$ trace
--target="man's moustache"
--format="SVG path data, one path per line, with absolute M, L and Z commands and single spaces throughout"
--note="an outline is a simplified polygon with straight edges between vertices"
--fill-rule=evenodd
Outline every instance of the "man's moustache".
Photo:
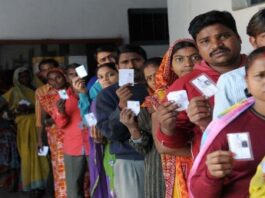
M 230 49 L 222 47 L 220 47 L 212 51 L 209 55 L 211 57 L 217 53 L 222 52 L 229 52 L 230 50 Z

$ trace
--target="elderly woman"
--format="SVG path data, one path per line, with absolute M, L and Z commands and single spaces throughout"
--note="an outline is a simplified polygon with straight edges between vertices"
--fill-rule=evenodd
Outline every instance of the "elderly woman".
M 14 86 L 7 92 L 3 96 L 8 103 L 10 109 L 14 112 L 16 117 L 15 122 L 17 126 L 17 144 L 18 150 L 21 160 L 21 183 L 23 191 L 27 191 L 38 192 L 35 196 L 39 196 L 39 190 L 43 190 L 46 185 L 49 169 L 47 158 L 38 156 L 37 147 L 37 132 L 34 110 L 35 98 L 35 94 L 34 92 L 35 88 L 32 82 L 32 76 L 28 68 L 24 67 L 19 67 L 21 68 L 16 69 L 13 76 L 13 82 Z

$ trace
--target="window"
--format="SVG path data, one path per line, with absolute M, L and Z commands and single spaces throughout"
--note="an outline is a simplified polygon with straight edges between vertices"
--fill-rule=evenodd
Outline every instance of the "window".
M 237 10 L 245 8 L 256 5 L 256 4 L 265 3 L 265 0 L 232 0 L 232 8 L 233 10 Z
M 168 20 L 167 9 L 165 8 L 159 8 L 155 9 L 129 9 L 128 11 L 129 31 L 130 43 L 133 44 L 146 45 L 167 44 L 169 43 Z

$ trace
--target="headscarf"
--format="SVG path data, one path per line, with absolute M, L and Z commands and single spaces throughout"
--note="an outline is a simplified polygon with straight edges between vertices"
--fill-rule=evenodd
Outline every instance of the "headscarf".
M 185 39 L 180 39 L 175 41 L 173 44 L 167 51 L 163 57 L 163 59 L 158 70 L 156 74 L 156 80 L 155 78 L 156 84 L 156 88 L 154 93 L 152 97 L 147 98 L 147 102 L 145 103 L 148 103 L 148 99 L 152 104 L 155 108 L 164 100 L 166 93 L 167 88 L 175 81 L 178 77 L 174 72 L 172 69 L 172 62 L 173 50 L 176 45 L 181 42 L 189 42 L 195 45 L 196 47 L 194 40 L 187 38 L 183 38 Z
M 26 100 L 32 104 L 30 105 L 34 105 L 35 103 L 35 91 L 30 88 L 23 85 L 19 82 L 19 75 L 21 72 L 28 71 L 30 72 L 29 68 L 25 67 L 21 67 L 17 69 L 16 69 L 13 75 L 13 87 L 8 91 L 4 94 L 3 93 L 3 97 L 8 103 L 10 111 L 16 109 L 18 105 L 21 100 Z M 31 83 L 32 85 L 32 87 L 34 87 L 33 83 Z
M 23 72 L 27 71 L 29 72 L 31 76 L 31 81 L 32 79 L 32 75 L 29 69 L 30 68 L 24 67 L 19 67 L 14 71 L 13 78 L 13 86 L 15 97 L 18 100 L 24 99 L 28 100 L 31 104 L 34 104 L 35 102 L 35 100 L 30 97 L 28 97 L 28 92 L 32 92 L 33 90 L 27 87 L 19 82 L 19 74 Z M 32 87 L 36 87 L 35 86 L 32 81 L 31 83 Z

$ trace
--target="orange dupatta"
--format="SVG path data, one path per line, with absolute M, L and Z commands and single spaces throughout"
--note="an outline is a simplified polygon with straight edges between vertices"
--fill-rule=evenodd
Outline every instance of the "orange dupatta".
M 166 189 L 165 198 L 188 198 L 187 180 L 189 171 L 191 168 L 193 162 L 192 157 L 179 156 L 167 154 L 161 154 L 162 167 L 165 180 Z M 172 70 L 172 65 L 171 65 L 173 53 L 173 49 L 175 45 L 181 42 L 185 41 L 194 43 L 193 39 L 180 39 L 175 42 L 168 50 L 164 56 L 162 62 L 156 75 L 156 89 L 153 95 L 146 98 L 147 103 L 151 103 L 155 109 L 163 102 L 166 96 L 166 90 L 178 77 Z

